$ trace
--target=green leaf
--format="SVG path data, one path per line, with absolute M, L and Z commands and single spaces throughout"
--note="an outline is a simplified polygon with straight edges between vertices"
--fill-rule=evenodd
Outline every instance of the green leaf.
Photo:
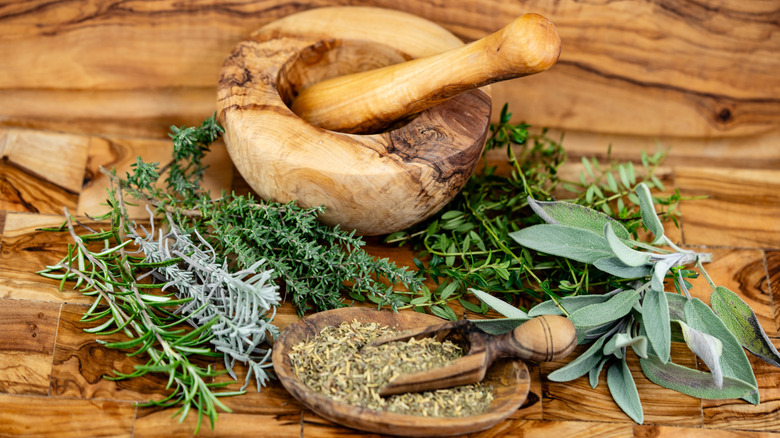
M 716 387 L 722 388 L 723 382 L 723 376 L 720 364 L 720 357 L 722 353 L 722 343 L 717 338 L 692 328 L 682 321 L 676 320 L 675 322 L 679 325 L 682 331 L 685 342 L 691 351 L 702 360 L 709 369 L 712 375 Z
M 757 394 L 757 386 L 736 378 L 724 376 L 722 387 L 718 388 L 715 383 L 712 374 L 705 372 L 688 368 L 671 362 L 662 363 L 658 357 L 651 355 L 647 358 L 640 359 L 640 365 L 646 377 L 655 384 L 670 389 L 701 399 L 721 399 L 752 398 L 752 394 Z
M 597 304 L 588 305 L 574 312 L 570 313 L 570 319 L 578 329 L 598 326 L 604 324 L 617 320 L 628 314 L 636 303 L 639 301 L 640 295 L 639 291 L 635 290 L 625 290 L 618 293 L 605 302 Z
M 613 193 L 617 193 L 619 190 L 619 188 L 614 177 L 612 173 L 607 173 L 606 175 L 607 183 L 610 189 Z
M 649 189 L 646 184 L 640 183 L 636 188 L 636 193 L 639 198 L 640 204 L 640 211 L 643 224 L 649 231 L 653 233 L 655 237 L 654 244 L 659 244 L 664 242 L 664 228 L 656 213 L 652 196 Z
M 596 260 L 592 265 L 598 269 L 611 275 L 626 279 L 643 278 L 649 276 L 652 272 L 652 265 L 646 265 L 634 267 L 627 265 L 614 256 L 606 257 Z
M 713 310 L 725 325 L 729 329 L 744 348 L 763 360 L 775 366 L 780 367 L 780 355 L 759 323 L 756 315 L 749 306 L 733 291 L 721 286 L 715 289 L 710 298 L 711 305 Z
M 441 318 L 446 319 L 452 321 L 457 321 L 457 316 L 454 312 L 449 306 L 445 305 L 432 305 L 430 307 L 431 313 Z
M 592 389 L 594 389 L 598 386 L 600 373 L 601 374 L 602 367 L 611 359 L 607 357 L 603 357 L 600 362 L 589 371 L 589 383 Z
M 548 380 L 559 382 L 565 382 L 574 380 L 586 374 L 601 361 L 603 357 L 602 350 L 605 340 L 603 336 L 594 342 L 587 350 L 571 362 L 564 366 L 554 371 L 547 376 Z
M 727 376 L 747 383 L 757 389 L 757 382 L 750 363 L 740 343 L 727 327 L 707 305 L 696 297 L 686 302 L 684 309 L 685 313 L 685 321 L 690 327 L 718 338 L 722 344 L 722 353 L 720 362 L 724 377 L 724 384 Z M 757 390 L 742 397 L 747 401 L 758 405 L 760 398 Z
M 632 419 L 639 424 L 643 424 L 643 411 L 636 385 L 627 364 L 625 359 L 624 359 L 611 364 L 607 371 L 607 382 L 609 390 L 613 398 L 620 408 Z
M 644 336 L 633 337 L 626 333 L 617 333 L 610 338 L 610 339 L 604 346 L 603 352 L 604 356 L 613 355 L 613 354 L 619 358 L 623 358 L 622 350 L 623 348 L 632 347 L 635 351 L 639 351 L 639 357 L 647 357 L 647 338 Z
M 670 360 L 671 343 L 671 330 L 669 310 L 666 294 L 662 291 L 658 291 L 654 289 L 647 290 L 642 301 L 641 313 L 648 340 L 655 353 L 664 364 Z
M 478 327 L 489 334 L 498 335 L 503 334 L 508 332 L 528 321 L 528 318 L 502 318 L 498 319 L 478 319 L 470 320 Z
M 595 294 L 563 297 L 560 301 L 561 306 L 569 313 L 573 312 L 588 305 L 602 303 L 608 300 L 614 294 L 608 293 L 606 294 Z M 528 313 L 529 318 L 542 315 L 563 315 L 563 312 L 553 300 L 547 300 L 531 308 Z
M 494 297 L 488 293 L 475 289 L 471 288 L 468 290 L 483 302 L 497 312 L 508 318 L 517 319 L 523 319 L 527 320 L 531 318 L 523 311 L 506 302 Z
M 568 258 L 585 263 L 592 263 L 601 258 L 612 256 L 612 252 L 606 241 L 602 236 L 591 231 L 555 224 L 543 224 L 531 226 L 509 234 L 509 236 L 521 245 L 548 254 Z
M 611 224 L 616 235 L 620 238 L 626 240 L 630 238 L 630 234 L 623 224 L 603 213 L 574 203 L 560 201 L 546 202 L 536 201 L 529 197 L 527 201 L 536 214 L 549 224 L 558 224 L 590 231 L 602 235 L 605 224 Z
M 650 262 L 651 254 L 646 252 L 637 251 L 629 247 L 621 241 L 615 233 L 611 224 L 610 223 L 606 223 L 603 228 L 603 233 L 608 244 L 618 259 L 627 266 L 634 267 L 640 267 Z

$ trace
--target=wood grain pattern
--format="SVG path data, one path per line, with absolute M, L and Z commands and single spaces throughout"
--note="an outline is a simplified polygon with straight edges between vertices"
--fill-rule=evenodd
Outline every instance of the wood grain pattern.
M 120 438 L 133 436 L 133 427 L 136 407 L 131 403 L 99 400 L 88 401 L 32 396 L 23 396 L 0 394 L 0 437 L 17 437 L 21 436 L 32 437 L 73 438 L 93 437 Z
M 780 378 L 780 369 L 768 364 L 749 354 L 749 358 L 755 373 L 759 388 L 760 398 L 760 404 L 756 406 L 750 404 L 742 400 L 702 400 L 703 420 L 705 427 L 723 429 L 764 430 L 780 431 L 780 388 L 777 383 Z M 775 347 L 780 346 L 780 340 L 772 339 Z
M 687 217 L 683 230 L 686 244 L 693 245 L 769 248 L 780 246 L 780 222 L 776 220 L 780 215 L 780 170 L 729 169 L 717 169 L 678 167 L 675 171 L 675 179 L 676 185 L 684 196 L 706 196 L 711 199 L 687 202 L 681 210 Z M 714 234 L 712 230 L 721 230 Z
M 514 438 L 544 438 L 556 436 L 571 438 L 586 438 L 590 437 L 617 438 L 633 436 L 631 424 L 621 423 L 599 423 L 587 421 L 558 421 L 536 420 L 517 420 L 503 423 L 494 429 L 474 435 L 473 438 L 491 438 L 495 437 Z
M 48 265 L 55 264 L 67 254 L 67 240 L 63 240 L 64 233 L 55 233 L 35 230 L 42 227 L 58 227 L 64 222 L 64 216 L 49 216 L 20 213 L 9 213 L 6 218 L 0 255 L 0 298 L 7 298 L 62 302 L 92 302 L 79 293 L 68 289 L 59 290 L 59 282 L 41 277 L 36 272 Z
M 196 4 L 182 4 L 170 1 L 128 5 L 119 1 L 91 2 L 78 9 L 67 3 L 24 2 L 0 9 L 0 42 L 6 55 L 0 79 L 0 89 L 46 90 L 162 90 L 163 94 L 179 88 L 215 88 L 219 66 L 231 47 L 261 25 L 294 12 L 325 5 L 368 5 L 408 11 L 439 23 L 466 40 L 474 40 L 495 31 L 524 12 L 536 12 L 551 18 L 560 32 L 564 48 L 560 64 L 547 75 L 496 87 L 497 102 L 511 101 L 518 117 L 540 125 L 599 132 L 626 133 L 636 135 L 726 136 L 758 134 L 777 126 L 778 107 L 777 51 L 780 45 L 777 29 L 778 6 L 773 2 L 731 0 L 708 6 L 682 1 L 652 2 L 544 2 L 505 3 L 494 0 L 465 0 L 443 3 L 430 0 L 343 0 L 296 2 L 280 0 L 236 4 L 218 0 Z M 160 114 L 151 101 L 135 111 L 122 112 L 122 117 Z M 24 103 L 42 109 L 48 97 L 42 93 Z M 94 111 L 95 116 L 108 122 L 119 118 L 108 111 Z M 213 100 L 204 98 L 199 105 L 213 108 Z M 66 111 L 57 116 L 61 121 L 69 119 Z
M 28 394 L 47 395 L 51 371 L 51 363 L 60 309 L 60 303 L 36 303 L 20 300 L 0 299 L 0 358 L 0 392 L 11 394 Z

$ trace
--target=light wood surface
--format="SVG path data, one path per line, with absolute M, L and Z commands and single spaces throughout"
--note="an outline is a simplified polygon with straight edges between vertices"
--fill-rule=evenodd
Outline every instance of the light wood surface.
M 708 270 L 716 282 L 736 291 L 752 306 L 775 345 L 780 347 L 780 202 L 779 102 L 780 38 L 777 1 L 727 0 L 706 5 L 676 0 L 661 2 L 614 2 L 458 0 L 443 2 L 429 0 L 206 2 L 107 2 L 10 2 L 0 8 L 0 250 L 0 436 L 72 437 L 192 437 L 194 417 L 179 423 L 171 417 L 176 411 L 135 406 L 138 401 L 161 396 L 165 383 L 154 379 L 118 384 L 98 378 L 111 368 L 131 366 L 133 361 L 107 351 L 85 333 L 79 319 L 89 300 L 33 273 L 63 257 L 68 237 L 36 232 L 36 228 L 61 224 L 63 206 L 82 214 L 96 211 L 104 199 L 104 183 L 95 169 L 116 164 L 123 173 L 136 155 L 166 157 L 171 147 L 166 137 L 170 124 L 197 124 L 214 111 L 219 70 L 233 47 L 265 23 L 315 5 L 357 4 L 401 9 L 432 20 L 468 42 L 490 34 L 524 12 L 538 12 L 555 22 L 563 45 L 560 61 L 546 73 L 492 87 L 494 106 L 509 101 L 516 120 L 563 130 L 570 163 L 562 170 L 576 176 L 580 156 L 606 157 L 609 144 L 614 157 L 636 160 L 641 149 L 656 150 L 656 139 L 671 152 L 660 175 L 684 196 L 707 195 L 707 199 L 682 201 L 681 229 L 666 228 L 678 244 L 715 254 Z M 693 437 L 780 437 L 780 371 L 753 358 L 762 400 L 757 407 L 738 400 L 703 401 L 658 387 L 642 377 L 638 361 L 628 361 L 645 407 L 645 425 L 635 425 L 614 405 L 603 378 L 594 390 L 584 378 L 567 384 L 547 381 L 545 377 L 567 360 L 529 366 L 530 390 L 525 404 L 507 419 L 476 437 L 518 436 Z M 221 414 L 214 431 L 204 428 L 199 436 L 360 437 L 367 435 L 323 419 L 294 399 L 277 381 L 261 391 L 225 400 L 234 412 Z M 216 145 L 208 185 L 247 191 L 222 145 Z M 375 254 L 411 266 L 413 254 L 406 248 L 390 247 L 373 238 L 368 248 Z M 289 304 L 283 305 L 274 320 L 282 329 L 299 319 Z M 671 352 L 676 363 L 703 368 L 684 347 Z M 691 293 L 708 302 L 707 284 L 696 278 Z M 504 157 L 491 153 L 494 163 Z

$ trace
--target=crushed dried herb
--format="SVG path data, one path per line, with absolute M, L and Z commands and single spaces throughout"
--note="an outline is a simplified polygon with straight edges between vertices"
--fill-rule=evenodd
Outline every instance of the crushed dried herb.
M 400 394 L 384 398 L 377 393 L 381 387 L 398 376 L 442 366 L 463 355 L 462 348 L 448 341 L 440 342 L 433 338 L 390 343 L 377 346 L 364 346 L 376 338 L 397 333 L 394 329 L 374 323 L 364 323 L 353 321 L 324 329 L 317 335 L 293 346 L 289 355 L 293 369 L 303 383 L 315 391 L 338 401 L 375 410 L 382 410 L 400 414 L 433 417 L 459 417 L 476 415 L 486 411 L 493 399 L 491 385 L 476 384 L 425 392 Z

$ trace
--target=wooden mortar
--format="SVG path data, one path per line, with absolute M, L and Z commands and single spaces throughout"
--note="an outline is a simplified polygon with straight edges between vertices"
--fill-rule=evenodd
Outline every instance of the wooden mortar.
M 297 201 L 301 207 L 326 206 L 321 221 L 366 235 L 381 235 L 410 227 L 438 211 L 460 191 L 479 160 L 488 133 L 492 102 L 488 91 L 476 88 L 496 81 L 535 73 L 554 65 L 560 51 L 560 40 L 552 23 L 537 14 L 527 14 L 495 34 L 465 46 L 458 38 L 434 23 L 403 12 L 367 7 L 332 7 L 305 11 L 270 23 L 237 45 L 223 65 L 218 86 L 218 119 L 225 129 L 224 141 L 238 171 L 260 197 L 277 202 Z

